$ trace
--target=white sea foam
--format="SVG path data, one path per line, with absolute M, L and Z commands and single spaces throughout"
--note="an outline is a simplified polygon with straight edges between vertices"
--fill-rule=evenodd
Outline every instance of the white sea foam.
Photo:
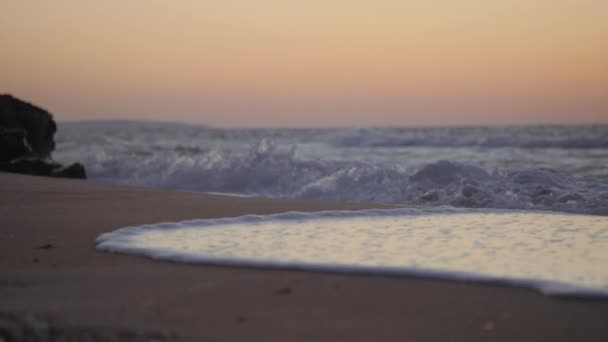
M 93 123 L 65 124 L 60 126 L 56 156 L 62 162 L 80 161 L 84 163 L 90 178 L 124 183 L 183 190 L 238 194 L 242 195 L 434 206 L 449 205 L 458 207 L 544 210 L 607 215 L 608 208 L 608 126 L 571 127 L 414 129 L 270 129 L 232 130 L 162 123 Z
M 501 283 L 535 288 L 549 295 L 608 297 L 608 221 L 607 217 L 551 213 L 440 208 L 420 209 L 407 208 L 390 210 L 332 211 L 316 213 L 301 213 L 295 212 L 266 216 L 249 215 L 236 218 L 209 219 L 128 227 L 102 235 L 97 239 L 97 249 L 104 251 L 144 255 L 157 259 L 181 262 L 298 269 L 373 274 L 410 275 L 471 281 Z

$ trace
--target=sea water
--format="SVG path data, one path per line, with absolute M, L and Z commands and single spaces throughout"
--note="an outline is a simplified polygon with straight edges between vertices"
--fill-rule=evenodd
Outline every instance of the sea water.
M 197 220 L 174 223 L 164 223 L 130 227 L 102 235 L 97 240 L 98 250 L 145 255 L 158 259 L 174 261 L 262 267 L 279 267 L 311 270 L 399 275 L 411 275 L 499 283 L 531 287 L 550 295 L 608 297 L 608 217 L 525 211 L 469 210 L 446 208 L 424 209 L 404 208 L 389 210 L 333 211 L 317 213 L 288 213 L 266 216 L 246 216 L 235 218 Z
M 330 128 L 286 129 L 282 128 L 228 129 L 185 124 L 114 121 L 60 123 L 54 156 L 59 162 L 83 162 L 91 179 L 181 190 L 236 194 L 240 195 L 409 205 L 540 210 L 608 215 L 608 126 L 547 126 L 428 128 Z
M 61 162 L 83 162 L 90 179 L 180 190 L 240 195 L 422 206 L 420 213 L 407 209 L 383 214 L 373 211 L 357 213 L 290 214 L 275 216 L 155 224 L 122 230 L 100 236 L 98 248 L 102 250 L 135 253 L 176 261 L 193 261 L 274 267 L 281 266 L 322 270 L 426 275 L 525 284 L 549 293 L 605 295 L 607 290 L 606 268 L 608 197 L 608 126 L 542 126 L 431 128 L 325 128 L 291 129 L 280 128 L 228 129 L 186 124 L 116 121 L 60 123 L 54 157 Z M 591 214 L 596 216 L 573 215 L 564 213 Z

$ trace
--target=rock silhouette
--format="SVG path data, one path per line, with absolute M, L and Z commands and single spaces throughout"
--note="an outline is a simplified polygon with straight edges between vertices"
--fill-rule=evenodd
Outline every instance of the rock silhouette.
M 30 103 L 23 101 L 12 96 L 6 94 L 0 96 L 0 171 L 42 176 L 85 179 L 86 173 L 83 165 L 77 163 L 67 166 L 54 162 L 51 158 L 51 153 L 55 147 L 54 135 L 57 130 L 57 126 L 51 113 Z

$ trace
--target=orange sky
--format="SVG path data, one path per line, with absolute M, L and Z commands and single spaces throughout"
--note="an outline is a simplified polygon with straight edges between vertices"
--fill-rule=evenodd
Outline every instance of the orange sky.
M 193 0 L 170 1 L 152 0 L 107 1 L 70 0 L 8 0 L 0 3 L 0 90 L 32 101 L 52 111 L 61 120 L 115 118 L 128 118 L 191 121 L 220 126 L 444 125 L 608 122 L 608 0 L 465 0 L 455 1 L 325 0 L 233 0 L 215 1 Z

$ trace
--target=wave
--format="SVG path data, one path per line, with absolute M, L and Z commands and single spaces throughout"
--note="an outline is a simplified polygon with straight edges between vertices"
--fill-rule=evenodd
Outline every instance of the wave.
M 489 169 L 470 163 L 442 160 L 412 169 L 397 163 L 373 163 L 357 161 L 318 159 L 306 160 L 299 158 L 296 146 L 283 147 L 268 139 L 263 139 L 244 150 L 178 145 L 151 145 L 147 147 L 137 144 L 90 144 L 81 148 L 72 147 L 63 157 L 83 161 L 91 178 L 147 186 L 194 191 L 229 193 L 262 196 L 337 201 L 432 206 L 447 205 L 458 207 L 545 210 L 608 215 L 608 185 L 593 179 L 577 177 L 561 172 L 545 168 L 509 169 Z
M 608 135 L 606 126 L 583 126 L 576 130 L 576 135 L 572 127 L 527 127 L 523 128 L 507 127 L 489 128 L 485 127 L 445 128 L 405 129 L 393 128 L 365 128 L 341 131 L 329 140 L 336 146 L 345 147 L 472 147 L 495 148 L 509 147 L 526 148 L 596 149 L 601 148 L 608 148 Z
M 531 287 L 539 290 L 548 295 L 594 298 L 608 298 L 607 268 L 596 267 L 608 245 L 606 224 L 608 220 L 579 215 L 486 209 L 435 208 L 407 208 L 346 211 L 328 211 L 311 213 L 291 212 L 269 215 L 249 215 L 233 218 L 202 219 L 177 222 L 165 222 L 123 228 L 98 236 L 96 249 L 103 251 L 140 255 L 177 262 L 216 264 L 271 268 L 289 268 L 323 271 L 404 276 L 408 275 Z M 340 248 L 347 244 L 353 246 L 353 241 L 357 248 Z M 504 231 L 510 231 L 509 238 L 505 238 Z

